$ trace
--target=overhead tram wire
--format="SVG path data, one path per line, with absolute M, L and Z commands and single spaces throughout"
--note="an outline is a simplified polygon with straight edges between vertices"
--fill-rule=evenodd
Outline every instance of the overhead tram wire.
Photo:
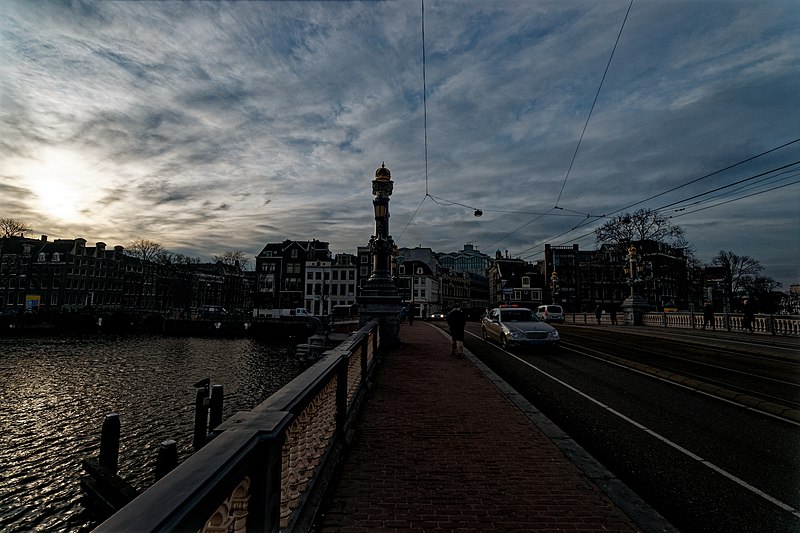
M 718 187 L 709 191 L 689 197 L 685 199 L 668 204 L 657 209 L 657 212 L 679 204 L 688 201 L 731 187 L 762 177 L 777 171 L 786 169 L 793 166 L 800 164 L 800 159 L 791 163 L 776 168 L 732 183 L 724 186 Z
M 724 186 L 719 187 L 666 205 L 653 210 L 656 212 L 660 212 L 674 206 L 715 192 L 746 183 L 758 178 L 762 178 L 770 174 L 780 171 L 778 175 L 784 174 L 788 172 L 786 169 L 800 164 L 799 160 L 760 173 Z M 676 215 L 670 214 L 668 218 L 675 218 L 733 202 L 793 185 L 799 182 L 793 182 L 787 184 L 781 185 L 762 191 L 758 191 L 736 198 L 729 200 Z M 694 180 L 688 183 L 695 183 L 708 176 L 714 175 L 766 154 L 800 141 L 800 138 L 734 164 L 700 178 Z M 540 242 L 521 251 L 518 255 L 521 255 L 531 250 L 543 242 L 548 242 L 568 234 L 584 226 L 588 223 L 588 214 L 587 220 L 560 234 Z M 564 242 L 573 242 L 591 235 L 595 231 L 592 231 Z M 676 211 L 682 211 L 691 207 L 694 207 L 706 201 L 712 201 L 714 198 L 693 203 L 692 204 Z M 522 258 L 527 259 L 542 252 L 538 252 Z M 794 178 L 797 175 L 792 175 L 787 177 L 781 178 L 781 180 Z M 611 215 L 601 215 L 596 218 L 606 218 Z M 772 178 L 766 178 L 758 183 L 762 183 Z M 658 197 L 667 192 L 653 196 Z M 618 213 L 621 209 L 612 213 Z M 735 194 L 736 190 L 730 193 Z
M 776 176 L 765 177 L 754 182 L 749 182 L 733 190 L 723 192 L 723 193 L 711 196 L 703 200 L 699 200 L 683 206 L 675 208 L 673 212 L 678 212 L 705 203 L 718 200 L 738 194 L 755 191 L 759 188 L 769 183 L 774 184 L 784 181 L 796 178 L 800 175 L 800 171 L 786 171 L 778 173 Z
M 618 45 L 629 14 L 632 8 L 633 0 L 631 0 L 622 23 L 599 85 L 585 123 L 574 152 L 555 204 L 557 209 L 563 194 L 563 192 L 575 161 L 581 144 L 586 131 L 605 79 L 609 70 L 616 49 Z
M 795 185 L 800 184 L 800 181 L 793 182 L 775 186 L 764 190 L 752 192 L 748 194 L 720 202 L 715 204 L 697 208 L 690 211 L 684 211 L 684 210 L 698 205 L 706 201 L 711 201 L 711 199 L 698 202 L 683 209 L 679 209 L 680 214 L 669 215 L 669 218 L 677 218 L 701 211 L 728 204 L 784 188 Z M 594 230 L 563 242 L 560 245 L 571 243 L 578 241 L 594 234 Z M 546 241 L 557 239 L 586 224 L 580 224 L 565 232 L 550 238 Z M 537 252 L 521 258 L 528 259 L 543 253 Z M 796 178 L 799 174 L 794 174 L 780 179 L 782 180 Z M 536 247 L 542 243 L 539 243 L 519 253 L 520 255 Z M 754 176 L 741 181 L 746 181 L 759 176 Z M 661 208 L 654 211 L 658 212 L 665 208 Z M 768 172 L 773 172 L 778 169 L 776 169 Z M 711 193 L 711 191 L 705 194 Z
M 398 241 L 402 237 L 406 230 L 417 214 L 422 205 L 429 196 L 428 191 L 428 154 L 427 125 L 426 72 L 425 30 L 425 21 L 424 0 L 421 0 L 421 26 L 422 48 L 422 61 L 423 95 L 423 121 L 424 143 L 424 158 L 425 180 L 425 195 L 420 203 L 398 237 Z
M 711 205 L 698 208 L 691 211 L 687 211 L 673 216 L 670 218 L 677 218 L 709 209 L 717 207 L 762 194 L 794 185 L 800 184 L 800 180 L 780 185 L 761 191 L 754 192 L 750 194 Z
M 763 152 L 713 172 L 706 174 L 695 179 L 662 192 L 614 211 L 608 214 L 614 214 L 631 208 L 679 189 L 698 182 L 731 169 L 789 146 L 796 143 L 800 142 L 800 138 L 796 138 L 779 146 Z
M 561 209 L 559 205 L 565 187 L 580 148 L 581 143 L 586 131 L 601 90 L 623 30 L 629 14 L 632 8 L 633 0 L 631 0 L 617 36 L 609 58 L 585 123 L 574 152 L 555 204 L 548 212 L 542 214 L 531 220 L 499 239 L 494 241 L 486 246 L 488 248 L 516 233 L 546 215 L 557 209 Z

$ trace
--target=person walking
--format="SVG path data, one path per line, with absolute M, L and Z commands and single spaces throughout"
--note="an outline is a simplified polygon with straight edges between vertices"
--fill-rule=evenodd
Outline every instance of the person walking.
M 456 307 L 447 314 L 446 319 L 452 340 L 452 354 L 456 356 L 463 356 L 463 352 L 464 334 L 466 322 L 466 316 L 460 307 Z
M 754 333 L 755 307 L 753 303 L 749 299 L 744 301 L 743 313 L 744 315 L 743 328 L 748 330 L 750 334 Z
M 711 324 L 713 330 L 715 331 L 715 315 L 713 307 L 710 302 L 706 301 L 703 308 L 703 324 L 702 329 L 705 330 L 707 325 Z
M 599 325 L 601 324 L 602 315 L 603 309 L 602 311 L 602 306 L 598 304 L 595 310 L 595 314 L 598 326 Z
M 413 325 L 413 324 L 415 317 L 415 312 L 416 312 L 414 304 L 410 304 L 408 308 L 408 312 L 407 315 L 409 326 Z
M 609 312 L 610 316 L 611 324 L 613 325 L 618 325 L 617 318 L 616 306 L 613 302 L 610 306 Z

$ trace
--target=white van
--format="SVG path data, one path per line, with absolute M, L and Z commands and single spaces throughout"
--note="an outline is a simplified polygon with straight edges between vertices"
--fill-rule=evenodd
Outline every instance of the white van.
M 563 308 L 559 305 L 549 304 L 551 305 L 542 305 L 537 308 L 536 315 L 542 320 L 548 323 L 552 322 L 561 323 L 565 321 Z

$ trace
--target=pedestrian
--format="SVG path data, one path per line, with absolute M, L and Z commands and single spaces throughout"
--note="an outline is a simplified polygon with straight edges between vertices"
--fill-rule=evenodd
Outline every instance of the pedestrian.
M 751 335 L 754 331 L 754 327 L 755 311 L 754 305 L 749 299 L 744 301 L 743 313 L 744 315 L 743 324 L 743 328 L 748 330 Z
M 409 326 L 413 325 L 414 320 L 415 316 L 415 307 L 412 303 L 408 308 L 408 312 L 407 315 Z
M 402 307 L 400 313 L 400 321 L 401 323 L 405 323 L 407 315 L 407 309 L 406 307 Z
M 446 319 L 452 340 L 452 354 L 458 356 L 463 356 L 463 351 L 464 333 L 466 322 L 466 316 L 460 308 L 461 307 L 456 307 L 447 314 Z
M 612 303 L 610 307 L 609 312 L 612 326 L 613 325 L 617 325 L 617 321 L 616 308 L 615 304 Z
M 601 324 L 602 313 L 604 311 L 602 310 L 602 306 L 598 304 L 595 310 L 595 314 L 598 326 L 599 325 Z
M 713 330 L 715 331 L 715 315 L 713 307 L 710 301 L 706 301 L 703 308 L 703 324 L 702 329 L 705 330 L 707 325 L 711 324 Z

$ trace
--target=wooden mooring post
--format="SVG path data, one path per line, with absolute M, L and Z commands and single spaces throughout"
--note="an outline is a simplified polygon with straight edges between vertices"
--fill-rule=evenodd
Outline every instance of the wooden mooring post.
M 135 498 L 138 493 L 134 487 L 117 474 L 118 466 L 120 435 L 120 422 L 118 414 L 113 413 L 106 416 L 103 423 L 101 434 L 101 447 L 97 458 L 91 457 L 83 459 L 82 465 L 86 475 L 81 477 L 80 484 L 85 496 L 84 502 L 86 508 L 100 518 L 107 518 L 113 514 Z
M 102 425 L 100 449 L 97 457 L 90 457 L 82 459 L 82 466 L 86 474 L 79 479 L 84 496 L 84 507 L 99 519 L 108 518 L 136 497 L 139 493 L 132 485 L 118 475 L 121 426 L 119 414 L 113 413 L 106 415 Z M 208 440 L 210 432 L 222 423 L 224 390 L 222 385 L 210 385 L 210 379 L 206 378 L 195 384 L 196 392 L 195 410 L 194 449 L 196 451 L 203 447 Z M 161 443 L 158 453 L 155 470 L 156 482 L 178 466 L 178 453 L 176 440 L 166 440 Z
M 178 465 L 178 457 L 177 444 L 175 440 L 166 440 L 161 443 L 157 457 L 155 475 L 155 480 L 157 481 L 163 477 Z
M 193 448 L 196 452 L 205 445 L 208 439 L 209 432 L 222 423 L 224 390 L 223 385 L 215 385 L 211 387 L 209 377 L 195 384 L 196 390 Z

